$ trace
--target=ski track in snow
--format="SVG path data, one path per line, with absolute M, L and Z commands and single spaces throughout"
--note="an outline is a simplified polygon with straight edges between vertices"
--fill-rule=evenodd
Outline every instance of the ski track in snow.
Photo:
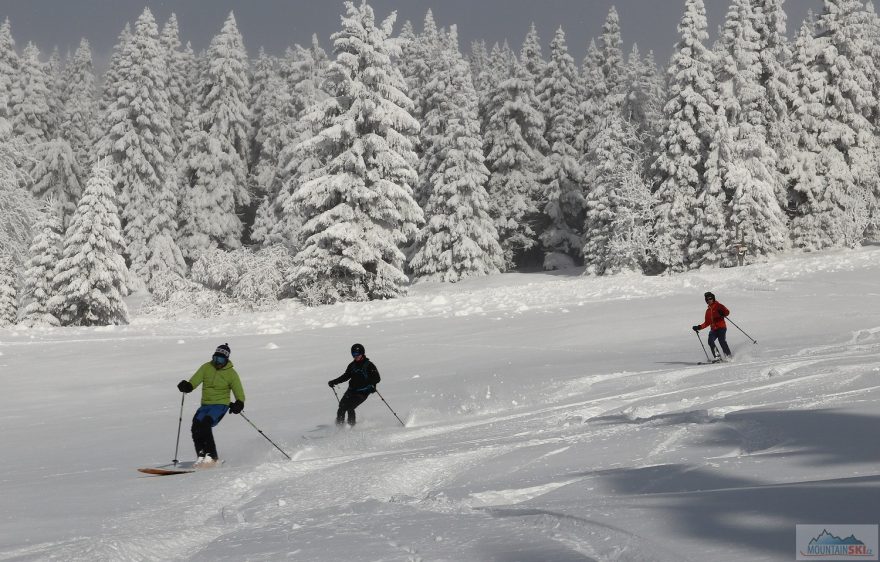
M 296 537 L 304 529 L 332 532 L 332 524 L 322 519 L 326 514 L 357 519 L 360 510 L 387 509 L 400 526 L 409 518 L 443 521 L 461 516 L 473 526 L 535 533 L 591 560 L 698 560 L 633 530 L 611 524 L 600 514 L 639 496 L 654 495 L 663 478 L 645 482 L 645 488 L 614 497 L 599 487 L 601 471 L 644 468 L 680 462 L 677 455 L 711 426 L 722 424 L 738 437 L 738 446 L 706 457 L 664 477 L 670 480 L 724 463 L 788 453 L 790 444 L 747 419 L 738 425 L 725 423 L 736 413 L 765 409 L 810 411 L 878 398 L 880 385 L 873 384 L 880 362 L 880 327 L 861 329 L 828 344 L 815 344 L 775 357 L 762 348 L 738 362 L 583 375 L 552 385 L 511 408 L 492 403 L 460 417 L 438 415 L 430 422 L 393 430 L 359 429 L 296 445 L 290 452 L 295 460 L 257 462 L 252 466 L 233 466 L 182 476 L 133 478 L 132 485 L 154 490 L 164 499 L 107 519 L 91 535 L 0 550 L 0 560 L 177 560 L 214 558 L 226 539 L 253 531 Z M 531 314 L 579 306 L 583 303 L 673 294 L 700 282 L 698 274 L 678 280 L 640 278 L 622 289 L 605 280 L 549 282 L 563 289 L 541 292 L 525 286 L 499 292 L 495 287 L 470 292 L 454 287 L 445 298 L 418 294 L 398 303 L 350 303 L 337 306 L 336 327 L 413 318 Z M 207 324 L 197 320 L 171 335 L 151 332 L 153 321 L 143 320 L 123 329 L 102 331 L 46 331 L 44 339 L 29 341 L 13 330 L 0 346 L 13 348 L 117 342 L 217 338 Z M 445 558 L 431 553 L 432 543 L 457 540 L 453 537 L 406 541 L 379 537 L 389 560 L 432 560 Z M 585 487 L 594 492 L 583 501 L 589 517 L 541 507 L 543 498 L 564 495 L 569 487 Z M 789 277 L 865 266 L 866 257 L 858 254 L 846 263 L 815 259 Z M 329 323 L 314 311 L 297 310 L 297 327 L 284 329 L 304 332 Z M 588 445 L 609 455 L 586 460 L 589 470 L 572 471 L 569 457 Z M 786 273 L 785 264 L 767 265 L 753 283 L 756 291 L 774 286 L 773 270 Z M 271 318 L 236 335 L 264 335 L 266 325 L 290 326 L 287 317 Z M 624 459 L 614 454 L 626 442 L 638 443 L 642 453 Z M 743 281 L 724 270 L 713 277 L 714 287 Z M 542 352 L 571 349 L 564 343 L 522 347 Z M 490 350 L 494 346 L 463 342 L 455 347 Z M 721 487 L 710 490 L 680 491 L 676 495 L 728 491 Z M 71 471 L 46 475 L 56 479 L 84 472 Z M 291 546 L 287 555 L 295 560 L 302 550 Z M 560 468 L 541 472 L 533 468 L 555 464 Z M 496 475 L 484 473 L 489 463 L 500 472 Z M 91 470 L 94 475 L 128 468 Z
M 425 501 L 433 490 L 440 488 L 457 474 L 509 451 L 551 443 L 570 443 L 597 438 L 597 432 L 588 430 L 575 435 L 537 436 L 538 428 L 559 426 L 559 420 L 598 404 L 597 418 L 619 411 L 619 403 L 629 420 L 642 422 L 676 411 L 676 404 L 654 401 L 667 395 L 681 394 L 681 389 L 658 393 L 653 385 L 621 396 L 590 399 L 567 404 L 553 404 L 507 415 L 414 429 L 368 443 L 372 450 L 356 454 L 339 454 L 331 445 L 323 446 L 328 457 L 285 463 L 267 463 L 247 472 L 221 469 L 212 479 L 204 478 L 198 487 L 199 506 L 193 509 L 188 498 L 149 513 L 135 512 L 129 518 L 132 526 L 126 529 L 126 520 L 118 521 L 113 533 L 125 538 L 104 537 L 97 541 L 86 539 L 28 549 L 38 557 L 51 552 L 50 559 L 142 560 L 148 551 L 149 559 L 164 560 L 190 556 L 233 529 L 249 524 L 241 510 L 259 498 L 261 490 L 281 484 L 285 495 L 299 499 L 291 504 L 297 512 L 318 509 L 334 499 L 314 494 L 312 479 L 332 468 L 349 466 L 355 471 L 358 463 L 372 457 L 373 470 L 382 476 L 370 478 L 358 490 L 359 495 L 346 497 L 352 502 L 374 499 L 407 503 L 429 509 L 457 510 L 488 505 L 518 504 L 571 484 L 574 480 L 563 480 L 525 488 L 476 492 L 454 505 Z M 840 375 L 834 369 L 787 378 L 739 389 L 748 379 L 730 380 L 699 388 L 703 392 L 713 387 L 721 389 L 699 398 L 699 406 L 708 412 L 715 402 L 734 396 L 740 398 L 767 392 L 782 386 L 813 385 L 820 380 Z M 820 357 L 817 350 L 809 361 L 772 360 L 750 363 L 749 368 L 758 373 L 773 371 L 775 379 L 841 359 L 877 359 L 871 356 L 849 353 L 837 346 L 828 346 Z M 509 434 L 487 438 L 469 439 L 464 436 L 480 426 L 515 423 L 525 431 L 526 440 L 520 437 L 514 444 Z M 460 435 L 455 448 L 467 444 L 468 453 L 450 454 L 443 445 L 403 449 L 395 448 L 440 435 L 448 436 Z M 676 443 L 687 436 L 688 428 L 682 426 L 670 433 L 643 458 L 644 465 L 674 449 Z M 636 377 L 653 377 L 662 387 L 674 380 L 685 385 L 688 379 L 707 371 L 697 367 L 672 373 L 630 374 Z M 811 407 L 824 406 L 844 396 L 863 394 L 880 387 L 876 386 L 827 395 L 824 400 L 810 400 Z M 280 514 L 276 503 L 266 503 L 262 509 L 250 510 L 249 517 L 268 522 Z M 185 530 L 178 532 L 163 527 L 144 528 L 144 521 L 169 519 L 185 521 Z M 584 531 L 563 516 L 569 528 L 567 542 L 583 551 L 584 543 L 573 537 Z M 726 408 L 724 413 L 763 407 L 773 403 L 757 400 Z M 623 547 L 616 555 L 604 554 L 602 560 L 639 559 L 639 555 Z M 606 439 L 629 429 L 624 425 L 600 430 Z M 350 470 L 339 472 L 338 487 L 344 489 Z M 556 521 L 559 517 L 543 513 L 543 517 Z M 13 555 L 27 557 L 29 553 L 21 550 Z M 388 456 L 388 460 L 376 463 L 376 457 Z M 653 403 L 649 406 L 639 406 L 641 401 Z M 842 358 L 830 350 L 841 350 Z M 743 366 L 731 364 L 730 371 Z M 559 533 L 558 520 L 552 526 Z
M 479 465 L 488 458 L 518 449 L 562 441 L 568 443 L 597 438 L 596 431 L 564 436 L 536 437 L 536 429 L 557 425 L 561 419 L 594 407 L 595 418 L 622 411 L 632 421 L 645 421 L 677 411 L 681 404 L 656 402 L 666 396 L 681 396 L 682 388 L 657 393 L 657 386 L 650 386 L 620 396 L 589 399 L 567 404 L 552 404 L 506 415 L 412 429 L 369 444 L 375 451 L 313 459 L 292 463 L 267 463 L 252 471 L 230 475 L 223 470 L 220 483 L 209 481 L 198 508 L 194 509 L 185 501 L 163 508 L 160 513 L 136 513 L 130 517 L 134 528 L 124 529 L 124 520 L 118 532 L 125 540 L 76 541 L 65 545 L 50 545 L 53 559 L 140 560 L 148 550 L 155 561 L 191 555 L 235 527 L 248 524 L 240 510 L 259 496 L 261 489 L 283 482 L 287 496 L 297 497 L 296 510 L 318 509 L 331 499 L 310 492 L 310 479 L 332 467 L 355 465 L 367 459 L 385 456 L 382 447 L 389 447 L 394 454 L 378 465 L 381 478 L 372 477 L 358 490 L 361 495 L 347 498 L 353 502 L 375 498 L 437 509 L 439 504 L 423 502 L 430 493 L 461 472 Z M 699 388 L 699 392 L 718 389 L 693 400 L 705 411 L 711 411 L 713 403 L 732 397 L 742 398 L 765 393 L 785 386 L 814 385 L 824 379 L 840 377 L 836 369 L 791 376 L 827 363 L 839 363 L 840 359 L 868 361 L 869 366 L 876 363 L 876 357 L 837 344 L 810 350 L 810 360 L 791 361 L 785 358 L 750 362 L 747 366 L 762 380 L 772 373 L 772 382 L 741 388 L 750 381 L 739 377 Z M 442 445 L 400 450 L 393 447 L 443 435 L 467 434 L 482 426 L 515 423 L 524 429 L 528 439 L 510 443 L 510 435 L 485 438 L 455 440 L 456 446 L 467 445 L 470 450 L 463 454 L 449 454 Z M 445 510 L 520 503 L 568 485 L 576 480 L 564 480 L 526 488 L 477 492 L 453 506 L 443 505 Z M 666 372 L 633 373 L 628 376 L 653 379 L 661 387 L 676 383 L 687 386 L 687 380 L 711 370 L 703 366 Z M 689 431 L 684 427 L 675 430 L 648 452 L 643 461 L 647 467 L 653 458 L 669 452 Z M 162 528 L 142 529 L 144 520 L 168 518 L 168 514 L 177 512 L 187 529 L 179 533 Z M 868 393 L 880 385 L 831 394 L 805 402 L 812 407 L 826 406 L 841 398 Z M 738 406 L 730 406 L 718 411 L 714 419 L 722 419 L 726 413 L 768 406 L 775 402 L 756 399 Z M 278 509 L 273 503 L 268 508 L 252 512 L 251 517 L 268 520 L 278 516 Z M 602 430 L 606 438 L 627 431 L 624 426 Z M 747 367 L 736 363 L 724 366 L 733 372 Z M 340 488 L 350 473 L 344 470 L 339 477 Z M 618 554 L 626 560 L 632 552 L 622 549 Z M 570 537 L 571 544 L 583 549 L 582 543 Z M 606 377 L 588 377 L 593 383 Z M 210 492 L 215 487 L 222 488 L 222 492 Z M 324 453 L 336 453 L 331 446 Z

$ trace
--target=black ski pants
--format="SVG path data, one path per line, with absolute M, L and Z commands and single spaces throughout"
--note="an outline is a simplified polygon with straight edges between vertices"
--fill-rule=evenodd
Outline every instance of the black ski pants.
M 216 445 L 213 437 L 212 428 L 218 424 L 228 410 L 228 406 L 222 405 L 202 405 L 196 412 L 192 421 L 191 431 L 195 449 L 198 457 L 202 457 L 209 456 L 216 460 L 218 456 Z
M 339 407 L 337 412 L 336 423 L 340 424 L 344 423 L 346 412 L 349 425 L 355 425 L 356 421 L 356 416 L 355 409 L 366 400 L 369 394 L 354 391 L 350 389 L 345 392 L 339 403 Z

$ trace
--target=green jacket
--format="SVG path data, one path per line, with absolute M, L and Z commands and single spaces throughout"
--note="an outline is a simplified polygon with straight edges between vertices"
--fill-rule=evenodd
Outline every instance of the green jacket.
M 199 368 L 189 381 L 194 389 L 203 383 L 201 405 L 219 404 L 228 405 L 230 401 L 230 389 L 237 400 L 245 402 L 245 394 L 238 374 L 230 360 L 223 368 L 217 369 L 210 360 Z

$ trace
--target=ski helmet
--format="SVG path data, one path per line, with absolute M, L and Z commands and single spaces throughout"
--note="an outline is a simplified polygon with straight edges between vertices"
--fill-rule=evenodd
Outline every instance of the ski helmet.
M 360 355 L 364 355 L 365 353 L 365 349 L 363 345 L 359 343 L 356 343 L 351 346 L 351 352 L 352 356 Z
M 704 294 L 704 299 L 708 299 L 710 298 L 714 300 L 715 300 L 715 295 L 711 292 L 707 292 L 705 293 Z

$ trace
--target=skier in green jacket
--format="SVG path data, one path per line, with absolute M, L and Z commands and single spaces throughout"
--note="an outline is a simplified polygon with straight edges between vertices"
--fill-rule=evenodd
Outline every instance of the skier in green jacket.
M 201 384 L 202 388 L 201 405 L 194 415 L 191 428 L 192 436 L 199 464 L 217 461 L 218 455 L 212 431 L 228 411 L 238 415 L 244 408 L 245 394 L 238 374 L 229 359 L 230 349 L 229 344 L 221 344 L 215 351 L 211 361 L 203 364 L 189 380 L 183 380 L 176 386 L 181 392 L 189 393 Z M 230 404 L 230 390 L 236 400 Z

